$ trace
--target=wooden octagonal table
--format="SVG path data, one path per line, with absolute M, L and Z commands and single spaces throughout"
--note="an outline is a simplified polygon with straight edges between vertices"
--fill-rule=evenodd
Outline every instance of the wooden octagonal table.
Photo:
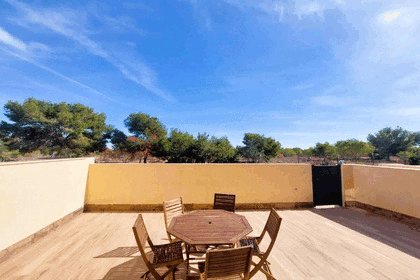
M 182 240 L 191 245 L 232 245 L 251 232 L 252 232 L 252 228 L 244 216 L 223 210 L 197 210 L 173 218 L 168 228 L 168 232 L 172 235 L 177 237 Z

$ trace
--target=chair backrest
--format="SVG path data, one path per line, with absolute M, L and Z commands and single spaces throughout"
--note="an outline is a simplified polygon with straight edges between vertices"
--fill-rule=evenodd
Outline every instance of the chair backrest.
M 175 216 L 178 216 L 184 214 L 184 205 L 183 207 L 182 197 L 181 197 L 166 201 L 163 202 L 164 217 L 165 221 L 165 226 L 166 230 L 167 230 L 172 220 Z M 172 237 L 168 233 L 169 240 L 172 241 Z
M 153 265 L 150 261 L 145 251 L 146 243 L 147 242 L 152 249 L 152 251 L 154 246 L 148 234 L 143 218 L 141 214 L 139 214 L 134 225 L 132 229 L 141 255 L 143 260 L 147 267 L 149 272 L 156 278 L 154 279 L 162 280 L 162 278 L 156 270 Z
M 231 212 L 235 212 L 235 200 L 236 196 L 231 194 L 225 194 L 215 193 L 214 196 L 214 205 L 213 209 L 219 209 L 226 210 Z
M 243 275 L 244 279 L 245 280 L 249 279 L 249 275 L 250 267 L 252 260 L 252 246 L 247 246 L 243 247 L 232 249 L 215 250 L 207 251 L 206 256 L 204 279 L 213 278 L 223 277 L 235 275 Z
M 270 237 L 273 241 L 273 239 L 275 240 L 279 231 L 282 219 L 278 214 L 275 209 L 272 208 L 270 212 L 270 214 L 267 221 L 262 233 L 261 238 L 263 237 L 265 233 L 268 233 Z
M 153 248 L 153 244 L 148 234 L 143 218 L 141 214 L 139 214 L 133 227 L 133 232 L 140 252 L 146 264 L 149 261 L 145 252 L 146 242 L 148 242 L 149 246 Z
M 269 215 L 268 219 L 259 239 L 258 244 L 262 239 L 267 232 L 271 240 L 269 245 L 264 254 L 261 258 L 260 256 L 260 261 L 258 262 L 250 273 L 250 278 L 252 278 L 258 271 L 266 261 L 274 245 L 279 232 L 282 220 L 282 219 L 278 214 L 275 209 L 272 208 Z

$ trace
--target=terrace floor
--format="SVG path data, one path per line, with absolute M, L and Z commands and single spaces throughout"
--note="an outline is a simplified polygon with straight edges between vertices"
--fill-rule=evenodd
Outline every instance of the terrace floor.
M 418 227 L 403 224 L 357 209 L 334 208 L 319 210 L 290 210 L 278 211 L 283 220 L 276 244 L 269 258 L 274 276 L 279 279 L 420 279 L 420 231 Z M 137 216 L 137 213 L 83 213 L 10 258 L 0 265 L 0 279 L 87 279 L 91 280 L 106 279 L 138 279 L 144 272 L 145 267 L 139 255 L 131 228 Z M 167 242 L 162 213 L 145 213 L 144 219 L 152 240 L 157 244 Z M 253 226 L 255 236 L 263 230 L 269 211 L 253 211 L 251 212 L 237 212 L 246 216 L 249 222 Z M 186 273 L 184 266 L 176 275 L 176 279 L 185 279 Z M 254 279 L 267 279 L 260 272 Z

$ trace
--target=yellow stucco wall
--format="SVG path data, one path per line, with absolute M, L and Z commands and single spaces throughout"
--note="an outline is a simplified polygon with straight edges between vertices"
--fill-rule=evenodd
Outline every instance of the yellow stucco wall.
M 89 165 L 94 162 L 94 158 L 86 158 L 82 159 L 38 161 L 10 163 L 0 164 L 0 251 L 6 248 L 36 232 L 76 210 L 84 206 L 86 183 Z
M 353 183 L 351 179 L 343 180 L 343 189 L 345 189 L 347 201 L 356 201 L 397 212 L 418 218 L 420 218 L 420 170 L 416 169 L 403 169 L 384 167 L 380 167 L 357 165 L 353 165 Z
M 347 200 L 350 201 L 355 201 L 354 188 L 353 165 L 342 165 L 341 168 L 342 182 L 343 202 Z
M 236 203 L 243 203 L 313 202 L 311 165 L 259 164 L 155 164 L 151 165 L 139 164 L 95 164 L 90 167 L 89 172 L 86 197 L 86 204 L 161 204 L 162 201 L 182 196 L 184 203 L 199 203 L 208 204 L 213 203 L 213 197 L 215 192 L 236 194 Z

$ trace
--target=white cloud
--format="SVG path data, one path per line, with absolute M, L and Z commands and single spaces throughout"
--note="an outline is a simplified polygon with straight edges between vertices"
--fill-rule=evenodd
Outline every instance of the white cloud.
M 5 44 L 21 51 L 25 51 L 27 49 L 27 45 L 25 43 L 9 34 L 9 33 L 2 28 L 0 26 L 0 42 L 2 42 Z
M 295 86 L 289 88 L 289 90 L 298 91 L 307 90 L 315 87 L 314 86 L 313 84 L 303 83 L 304 84 L 299 84 Z
M 401 13 L 399 12 L 396 12 L 392 13 L 385 13 L 384 18 L 384 20 L 389 22 L 397 18 Z
M 115 101 L 109 97 L 105 94 L 85 84 L 73 79 L 58 72 L 48 67 L 29 58 L 8 50 L 0 48 L 0 49 L 9 54 L 19 59 L 27 62 L 50 73 L 59 77 L 69 82 L 89 90 L 94 93 L 111 101 Z
M 259 1 L 255 0 L 225 0 L 225 2 L 240 9 L 251 8 L 259 11 L 269 15 L 274 15 L 278 16 L 280 22 L 282 22 L 284 17 L 288 14 L 298 17 L 298 19 L 302 20 L 309 17 L 309 16 L 316 15 L 320 18 L 324 18 L 324 11 L 328 9 L 332 9 L 343 6 L 346 4 L 344 1 L 338 0 L 326 0 L 322 1 L 306 0 L 284 1 L 262 0 Z
M 105 49 L 98 43 L 88 37 L 87 32 L 81 22 L 75 21 L 79 19 L 77 11 L 69 10 L 65 12 L 60 12 L 50 9 L 42 9 L 37 10 L 24 3 L 13 0 L 8 0 L 9 3 L 24 13 L 24 17 L 20 20 L 45 27 L 59 34 L 75 41 L 88 50 L 94 55 L 103 58 L 115 67 L 128 79 L 143 87 L 154 94 L 170 102 L 176 101 L 172 96 L 158 85 L 156 74 L 143 61 L 138 67 L 138 71 L 133 71 L 130 61 L 122 61 L 117 58 L 109 51 Z
M 405 117 L 411 117 L 420 118 L 420 107 L 409 107 L 405 108 L 392 109 L 386 112 L 388 113 L 388 114 Z
M 351 104 L 353 104 L 358 101 L 355 97 L 349 96 L 339 96 L 325 95 L 323 96 L 317 96 L 312 98 L 312 101 L 317 105 L 323 106 L 338 107 L 342 107 L 347 106 Z
M 315 1 L 307 2 L 302 4 L 300 0 L 299 2 L 296 2 L 296 14 L 300 20 L 301 18 L 302 20 L 302 16 L 308 16 L 313 14 L 317 14 L 319 17 L 323 18 L 323 13 L 325 9 L 325 6 Z

